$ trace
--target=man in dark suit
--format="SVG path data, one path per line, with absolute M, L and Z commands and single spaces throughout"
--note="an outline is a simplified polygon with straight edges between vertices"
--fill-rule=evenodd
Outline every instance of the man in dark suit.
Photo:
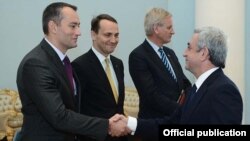
M 107 14 L 100 14 L 92 19 L 91 26 L 91 35 L 93 43 L 92 48 L 86 53 L 80 56 L 73 61 L 72 65 L 80 81 L 81 87 L 81 113 L 86 115 L 104 118 L 108 118 L 112 117 L 115 113 L 123 114 L 124 92 L 124 71 L 123 62 L 119 59 L 111 55 L 117 46 L 119 39 L 119 33 L 118 24 L 116 20 L 111 16 Z M 117 141 L 126 140 L 125 137 L 118 138 L 114 138 L 108 135 L 105 141 Z M 108 74 L 107 74 L 107 65 L 105 61 L 107 58 L 109 61 L 109 69 L 111 73 L 111 82 Z M 93 140 L 86 137 L 81 137 L 81 141 Z
M 132 51 L 129 57 L 129 68 L 130 74 L 137 89 L 139 94 L 140 103 L 139 108 L 139 112 L 138 117 L 143 119 L 154 118 L 160 118 L 166 116 L 170 116 L 176 109 L 179 105 L 178 100 L 180 96 L 187 88 L 191 86 L 189 81 L 184 74 L 178 59 L 173 50 L 167 47 L 163 46 L 163 44 L 169 43 L 173 34 L 174 34 L 172 18 L 171 14 L 167 11 L 161 8 L 153 8 L 147 13 L 145 17 L 144 24 L 145 32 L 147 37 L 144 42 Z M 163 52 L 159 52 L 158 49 L 163 49 Z M 161 53 L 166 54 L 164 59 Z M 168 60 L 169 64 L 164 64 Z
M 198 87 L 194 93 L 194 97 L 190 92 L 183 108 L 180 123 L 183 124 L 241 124 L 242 119 L 243 105 L 241 96 L 239 91 L 237 87 L 232 80 L 225 75 L 222 70 L 225 66 L 226 59 L 227 53 L 227 46 L 226 37 L 223 32 L 219 29 L 214 27 L 203 27 L 205 28 L 196 29 L 193 36 L 191 40 L 188 44 L 188 46 L 184 53 L 186 64 L 185 68 L 191 72 L 197 79 L 193 87 Z
M 183 106 L 177 109 L 175 113 L 170 117 L 161 118 L 148 120 L 142 119 L 137 120 L 129 116 L 128 123 L 129 127 L 136 135 L 145 137 L 153 140 L 157 140 L 158 134 L 158 125 L 163 124 L 193 124 L 206 125 L 241 124 L 242 120 L 243 106 L 241 95 L 237 87 L 232 80 L 225 75 L 222 70 L 225 66 L 226 59 L 227 53 L 227 44 L 226 37 L 223 32 L 219 29 L 214 27 L 203 27 L 205 28 L 196 29 L 192 38 L 188 45 L 187 49 L 185 50 L 184 55 L 186 62 L 186 69 L 193 73 L 197 79 L 193 87 L 197 89 L 189 92 Z M 126 121 L 125 117 L 120 116 L 120 119 L 124 119 Z M 135 120 L 136 122 L 130 122 Z M 134 126 L 136 128 L 131 128 Z M 137 125 L 133 125 L 135 123 Z
M 72 75 L 72 70 L 70 73 L 66 73 L 64 65 L 67 65 L 63 61 L 66 57 L 66 50 L 77 47 L 77 38 L 81 35 L 79 26 L 80 22 L 79 18 L 76 12 L 77 7 L 66 3 L 59 2 L 50 4 L 44 11 L 43 16 L 43 29 L 45 36 L 43 40 L 32 50 L 24 57 L 19 66 L 17 74 L 17 84 L 22 104 L 22 112 L 24 116 L 22 129 L 21 130 L 20 137 L 22 141 L 74 141 L 76 138 L 76 134 L 84 135 L 92 137 L 98 140 L 104 140 L 108 132 L 115 131 L 116 128 L 121 130 L 122 128 L 112 124 L 112 120 L 90 117 L 77 113 L 79 109 L 77 105 L 81 102 L 76 100 L 76 97 L 80 97 L 80 91 L 78 79 L 75 75 L 70 77 L 66 76 L 68 74 Z

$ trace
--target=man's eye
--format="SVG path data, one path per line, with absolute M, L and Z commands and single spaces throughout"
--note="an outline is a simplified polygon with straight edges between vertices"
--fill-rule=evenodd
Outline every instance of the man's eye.
M 81 25 L 73 24 L 69 26 L 72 28 L 81 27 L 79 26 Z
M 106 37 L 110 37 L 112 35 L 110 34 L 105 34 Z

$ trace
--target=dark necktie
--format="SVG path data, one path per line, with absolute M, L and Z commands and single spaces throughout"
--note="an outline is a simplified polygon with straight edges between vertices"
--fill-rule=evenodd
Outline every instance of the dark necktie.
M 186 104 L 187 108 L 188 107 L 190 106 L 194 97 L 196 93 L 197 88 L 195 84 L 194 84 L 188 93 L 188 96 L 189 94 Z
M 72 67 L 69 59 L 66 55 L 63 61 L 64 63 L 64 64 L 68 79 L 70 83 L 70 87 L 73 95 L 74 93 L 74 89 L 73 78 Z
M 191 89 L 190 92 L 190 100 L 188 101 L 192 101 L 194 97 L 194 96 L 196 93 L 197 88 L 195 84 L 194 84 Z
M 167 57 L 165 53 L 162 48 L 159 48 L 158 51 L 159 51 L 161 55 L 161 59 L 164 64 L 171 75 L 176 82 L 177 80 L 175 74 Z

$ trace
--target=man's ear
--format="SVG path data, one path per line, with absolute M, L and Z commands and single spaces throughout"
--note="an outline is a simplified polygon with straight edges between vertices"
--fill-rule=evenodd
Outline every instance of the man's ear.
M 48 26 L 49 31 L 52 33 L 56 33 L 57 31 L 57 25 L 54 21 L 50 20 L 52 21 L 49 21 Z
M 158 31 L 158 26 L 155 24 L 154 23 L 153 30 L 156 34 L 160 33 Z
M 201 50 L 202 52 L 202 58 L 206 60 L 209 59 L 210 55 L 209 56 L 209 51 L 207 47 L 205 47 Z
M 91 37 L 94 42 L 96 39 L 97 34 L 93 31 L 91 31 Z

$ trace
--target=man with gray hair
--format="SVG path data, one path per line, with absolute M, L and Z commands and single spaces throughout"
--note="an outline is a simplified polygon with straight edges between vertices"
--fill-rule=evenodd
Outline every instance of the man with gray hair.
M 117 117 L 127 122 L 129 127 L 136 135 L 145 137 L 151 140 L 157 140 L 159 134 L 158 131 L 158 125 L 167 124 L 177 124 L 208 125 L 238 125 L 242 123 L 243 104 L 240 92 L 234 82 L 224 74 L 222 69 L 225 65 L 227 53 L 227 42 L 225 34 L 220 29 L 213 27 L 202 27 L 204 28 L 195 29 L 194 33 L 184 53 L 186 64 L 185 68 L 191 72 L 197 79 L 195 83 L 188 93 L 184 103 L 171 117 L 167 117 L 155 119 L 136 119 L 132 117 L 125 118 L 120 115 L 116 115 Z M 131 121 L 136 121 L 135 124 L 131 124 Z
M 177 108 L 181 105 L 178 100 L 180 96 L 191 84 L 187 78 L 184 74 L 175 52 L 170 48 L 163 45 L 170 42 L 174 32 L 173 22 L 171 13 L 162 8 L 153 8 L 145 15 L 144 26 L 145 30 L 146 38 L 142 44 L 141 44 L 130 53 L 129 58 L 129 68 L 130 74 L 137 89 L 138 90 L 140 103 L 138 117 L 144 119 L 157 118 L 161 118 L 172 115 Z
M 197 88 L 192 92 L 190 92 L 187 98 L 182 111 L 182 115 L 180 121 L 181 124 L 241 124 L 242 119 L 243 105 L 241 96 L 239 91 L 237 87 L 232 80 L 225 75 L 222 70 L 225 66 L 226 59 L 227 53 L 227 39 L 224 33 L 220 29 L 213 27 L 205 27 L 201 28 L 195 29 L 193 36 L 191 40 L 188 44 L 188 46 L 184 53 L 186 64 L 185 68 L 191 72 L 197 79 L 192 89 Z

